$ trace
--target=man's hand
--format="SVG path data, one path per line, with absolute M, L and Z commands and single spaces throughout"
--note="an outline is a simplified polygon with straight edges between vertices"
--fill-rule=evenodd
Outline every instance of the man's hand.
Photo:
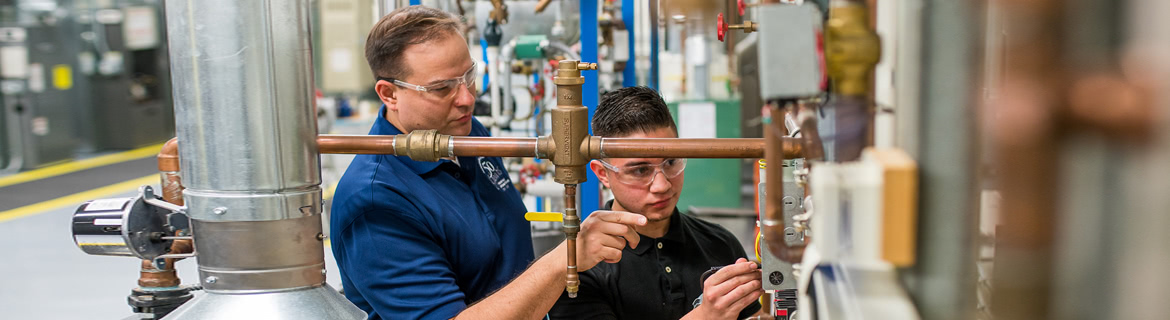
M 641 215 L 627 212 L 611 211 L 596 211 L 581 224 L 578 236 L 577 251 L 577 262 L 578 270 L 585 271 L 602 262 L 616 263 L 621 259 L 622 251 L 628 243 L 629 247 L 636 248 L 641 237 L 634 231 L 634 226 L 644 226 L 647 222 L 646 218 Z
M 759 299 L 762 293 L 760 272 L 755 263 L 740 258 L 733 264 L 723 267 L 703 282 L 703 299 L 701 304 L 689 313 L 683 319 L 736 319 L 741 311 L 749 305 Z

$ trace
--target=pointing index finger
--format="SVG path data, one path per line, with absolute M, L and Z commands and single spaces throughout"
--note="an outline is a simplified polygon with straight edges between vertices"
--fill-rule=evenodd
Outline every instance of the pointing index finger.
M 595 215 L 603 220 L 609 222 L 623 224 L 630 226 L 643 226 L 647 223 L 647 219 L 641 215 L 628 212 L 614 211 L 597 211 L 593 213 Z

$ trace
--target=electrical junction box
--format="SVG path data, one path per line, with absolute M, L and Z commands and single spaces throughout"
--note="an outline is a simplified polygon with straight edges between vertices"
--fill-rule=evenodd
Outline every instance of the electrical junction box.
M 766 183 L 771 183 L 765 179 L 765 170 L 783 170 L 783 193 L 782 200 L 783 220 L 786 227 L 784 231 L 785 236 L 784 243 L 791 245 L 799 244 L 804 241 L 803 233 L 797 232 L 794 226 L 794 216 L 803 212 L 804 189 L 797 184 L 793 173 L 795 169 L 805 166 L 803 159 L 784 160 L 780 168 L 760 168 L 760 182 L 758 186 L 760 216 L 760 220 L 763 221 L 767 196 L 766 189 Z M 761 234 L 759 246 L 761 263 L 762 283 L 763 290 L 783 290 L 796 289 L 797 282 L 793 274 L 793 264 L 782 260 L 772 255 L 765 237 Z
M 812 3 L 802 5 L 780 4 L 764 5 L 759 7 L 757 16 L 761 18 L 758 24 L 758 61 L 761 97 L 765 100 L 790 99 L 815 96 L 820 93 L 824 70 L 823 61 L 818 55 L 819 39 L 823 20 L 820 10 Z

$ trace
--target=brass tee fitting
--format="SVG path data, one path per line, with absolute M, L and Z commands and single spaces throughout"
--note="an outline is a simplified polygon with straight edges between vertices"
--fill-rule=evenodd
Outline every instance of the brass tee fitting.
M 561 60 L 558 65 L 557 73 L 553 80 L 557 87 L 557 106 L 551 110 L 552 131 L 550 137 L 541 140 L 539 148 L 543 149 L 540 153 L 548 156 L 555 166 L 554 171 L 554 179 L 557 183 L 566 184 L 578 184 L 586 181 L 586 165 L 590 158 L 581 149 L 582 143 L 587 140 L 589 127 L 588 109 L 582 104 L 582 87 L 585 78 L 581 76 L 581 70 L 596 70 L 597 64 L 593 63 L 583 63 L 573 60 Z

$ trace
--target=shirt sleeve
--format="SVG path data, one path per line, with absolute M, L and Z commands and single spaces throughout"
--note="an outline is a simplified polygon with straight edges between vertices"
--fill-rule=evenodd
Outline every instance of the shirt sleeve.
M 347 257 L 340 268 L 345 271 L 353 286 L 370 305 L 374 313 L 385 319 L 450 319 L 466 308 L 465 297 L 456 283 L 454 271 L 437 239 L 422 222 L 407 213 L 383 210 L 368 212 L 358 217 L 339 236 L 345 245 L 340 248 Z
M 577 298 L 568 298 L 567 293 L 563 292 L 549 313 L 549 318 L 554 320 L 559 319 L 600 319 L 613 320 L 617 319 L 613 306 L 607 301 L 605 291 L 609 290 L 594 273 L 595 268 L 579 274 L 581 282 Z

